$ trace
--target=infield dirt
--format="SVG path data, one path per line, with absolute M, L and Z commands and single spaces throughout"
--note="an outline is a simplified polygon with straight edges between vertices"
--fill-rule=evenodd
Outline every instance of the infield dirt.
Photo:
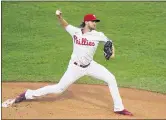
M 166 95 L 152 92 L 134 89 L 124 88 L 119 88 L 122 99 L 126 109 L 127 109 L 135 115 L 131 117 L 129 116 L 118 115 L 113 112 L 113 105 L 112 98 L 110 95 L 108 87 L 105 85 L 94 85 L 76 84 L 72 84 L 62 95 L 57 95 L 51 94 L 35 100 L 29 100 L 16 104 L 11 107 L 7 108 L 2 108 L 2 119 L 65 119 L 69 119 L 73 118 L 78 119 L 132 119 L 146 119 L 166 119 Z M 46 85 L 50 85 L 54 83 L 42 83 L 36 82 L 38 83 L 20 82 L 2 82 L 2 101 L 11 98 L 15 97 L 22 92 L 28 89 L 37 89 Z

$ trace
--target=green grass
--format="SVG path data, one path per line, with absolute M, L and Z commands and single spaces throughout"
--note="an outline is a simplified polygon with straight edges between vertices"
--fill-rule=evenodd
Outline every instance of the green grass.
M 164 93 L 166 93 L 166 39 L 166 2 L 80 2 L 6 2 L 2 2 L 2 81 L 45 81 L 58 82 L 65 71 L 72 51 L 72 43 L 70 35 L 64 31 L 58 22 L 54 14 L 56 9 L 61 9 L 66 20 L 71 24 L 77 26 L 81 23 L 84 15 L 88 13 L 94 13 L 102 21 L 98 25 L 98 30 L 104 32 L 106 36 L 107 36 L 113 40 L 116 50 L 116 58 L 106 62 L 103 55 L 103 45 L 100 45 L 96 52 L 94 60 L 108 68 L 116 77 L 119 86 L 136 88 L 154 91 Z M 77 83 L 98 84 L 102 84 L 104 83 L 89 77 L 83 77 Z

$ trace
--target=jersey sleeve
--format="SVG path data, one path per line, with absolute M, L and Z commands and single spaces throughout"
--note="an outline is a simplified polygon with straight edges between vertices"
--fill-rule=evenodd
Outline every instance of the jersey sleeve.
M 69 26 L 65 26 L 67 27 L 65 28 L 68 33 L 69 33 L 72 37 L 77 30 L 78 32 L 78 28 L 71 25 L 67 25 Z
M 108 37 L 103 34 L 105 33 L 100 32 L 100 38 L 101 38 L 100 42 L 105 43 L 108 41 L 111 41 L 112 43 L 112 40 L 108 38 Z

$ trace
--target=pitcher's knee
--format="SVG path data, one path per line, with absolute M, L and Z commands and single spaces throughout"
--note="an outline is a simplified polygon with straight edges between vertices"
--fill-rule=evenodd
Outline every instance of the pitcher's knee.
M 116 84 L 116 79 L 114 75 L 110 75 L 110 76 L 106 78 L 106 82 L 109 84 Z
M 59 94 L 63 93 L 65 91 L 66 90 L 62 87 L 58 89 L 57 92 Z
M 63 93 L 66 89 L 65 87 L 61 86 L 58 84 L 54 86 L 53 89 L 53 93 L 59 94 Z
M 111 74 L 110 77 L 110 79 L 117 81 L 116 80 L 115 76 Z

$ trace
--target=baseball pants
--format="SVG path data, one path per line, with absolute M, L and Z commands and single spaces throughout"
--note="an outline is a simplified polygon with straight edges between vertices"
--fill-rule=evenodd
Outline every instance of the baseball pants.
M 114 105 L 114 111 L 120 111 L 124 109 L 124 108 L 121 97 L 119 93 L 118 87 L 114 75 L 110 72 L 103 66 L 94 61 L 92 61 L 90 65 L 86 68 L 82 68 L 76 65 L 71 62 L 69 64 L 67 70 L 64 74 L 62 78 L 61 79 L 58 84 L 45 86 L 45 87 L 37 89 L 38 90 L 31 90 L 29 89 L 27 90 L 25 95 L 26 99 L 35 99 L 35 97 L 39 97 L 45 95 L 54 93 L 55 94 L 59 94 L 63 92 L 72 84 L 77 80 L 82 77 L 86 75 L 89 76 L 105 81 L 108 85 L 110 92 L 111 95 L 113 99 Z

